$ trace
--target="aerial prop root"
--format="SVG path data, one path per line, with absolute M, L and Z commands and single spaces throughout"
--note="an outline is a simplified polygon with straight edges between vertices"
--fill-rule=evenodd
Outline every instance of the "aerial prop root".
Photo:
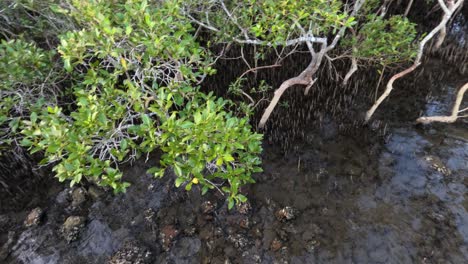
M 452 114 L 449 116 L 423 116 L 417 119 L 416 122 L 419 123 L 424 124 L 428 124 L 434 122 L 450 123 L 454 123 L 457 119 L 463 117 L 467 117 L 468 115 L 465 115 L 459 116 L 459 113 L 466 111 L 468 108 L 463 109 L 459 110 L 460 107 L 465 93 L 468 89 L 468 83 L 465 83 L 459 90 L 457 94 L 456 100 L 452 110 Z

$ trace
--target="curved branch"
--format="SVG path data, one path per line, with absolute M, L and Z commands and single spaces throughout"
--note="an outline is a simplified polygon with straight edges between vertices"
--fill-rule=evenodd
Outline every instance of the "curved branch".
M 450 19 L 456 10 L 460 7 L 464 0 L 458 0 L 455 4 L 451 4 L 447 9 L 448 13 L 444 7 L 447 7 L 443 1 L 444 0 L 438 0 L 445 13 L 440 23 L 423 39 L 419 45 L 417 56 L 412 66 L 399 73 L 395 74 L 389 81 L 384 92 L 379 98 L 367 112 L 365 118 L 365 122 L 367 123 L 373 115 L 376 110 L 380 105 L 388 96 L 393 89 L 393 82 L 398 79 L 415 70 L 421 63 L 424 48 L 428 41 L 432 39 L 438 32 L 445 28 L 447 23 Z M 448 0 L 451 2 L 454 0 Z
M 449 116 L 428 116 L 430 117 L 425 116 L 421 117 L 416 120 L 417 123 L 428 124 L 432 122 L 436 122 L 451 123 L 455 122 L 461 116 L 457 116 L 459 112 L 463 112 L 465 109 L 461 111 L 459 111 L 460 106 L 464 96 L 464 94 L 468 89 L 468 83 L 465 83 L 460 89 L 457 94 L 456 100 L 452 110 L 452 114 Z
M 274 96 L 272 100 L 262 116 L 262 117 L 259 123 L 259 128 L 263 128 L 264 127 L 266 122 L 277 104 L 283 93 L 290 87 L 294 85 L 308 85 L 311 81 L 307 78 L 302 76 L 302 74 L 298 76 L 287 80 L 283 82 L 279 88 L 275 91 Z
M 290 87 L 297 84 L 303 85 L 307 85 L 304 94 L 307 95 L 310 89 L 314 83 L 313 76 L 317 71 L 321 64 L 323 58 L 330 50 L 334 49 L 340 39 L 344 34 L 347 26 L 342 26 L 330 45 L 327 45 L 327 38 L 315 38 L 310 34 L 305 34 L 310 38 L 305 40 L 308 45 L 311 45 L 307 42 L 313 42 L 321 44 L 321 48 L 319 52 L 315 54 L 314 48 L 310 49 L 312 60 L 305 70 L 301 74 L 296 77 L 289 79 L 282 83 L 280 87 L 276 90 L 273 98 L 269 105 L 262 116 L 258 126 L 259 128 L 263 128 L 265 124 L 278 102 L 284 92 Z M 357 0 L 354 5 L 353 10 L 350 16 L 355 16 L 362 6 L 365 0 Z M 304 37 L 298 38 L 300 39 Z

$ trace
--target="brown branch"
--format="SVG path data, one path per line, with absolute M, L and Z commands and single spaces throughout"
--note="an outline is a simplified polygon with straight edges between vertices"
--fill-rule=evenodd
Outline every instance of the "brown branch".
M 417 123 L 428 124 L 432 122 L 436 122 L 451 123 L 455 122 L 458 118 L 463 117 L 458 115 L 459 112 L 463 112 L 465 110 L 459 111 L 459 109 L 464 96 L 464 94 L 468 89 L 468 83 L 467 83 L 461 87 L 457 94 L 456 100 L 452 110 L 452 114 L 449 116 L 425 116 L 421 117 L 416 120 Z
M 393 89 L 393 82 L 398 79 L 413 71 L 420 65 L 425 46 L 429 40 L 430 40 L 440 31 L 445 27 L 447 23 L 450 19 L 455 11 L 460 7 L 464 0 L 459 0 L 454 4 L 447 7 L 443 0 L 438 0 L 440 5 L 444 10 L 444 14 L 443 18 L 439 24 L 420 42 L 418 51 L 417 56 L 412 66 L 405 70 L 392 76 L 388 83 L 384 92 L 379 98 L 372 106 L 367 112 L 365 118 L 365 122 L 367 123 L 373 115 L 376 110 L 380 105 L 388 96 Z
M 312 47 L 310 50 L 312 56 L 312 60 L 305 70 L 299 75 L 283 82 L 279 88 L 275 91 L 274 96 L 272 100 L 267 108 L 264 112 L 258 126 L 259 128 L 263 128 L 282 95 L 287 89 L 294 85 L 307 85 L 304 94 L 307 95 L 310 89 L 314 83 L 313 76 L 317 71 L 320 66 L 323 59 L 326 53 L 335 48 L 340 38 L 344 35 L 346 28 L 345 26 L 342 26 L 339 31 L 334 38 L 331 44 L 327 46 L 327 41 L 326 37 L 323 42 L 314 41 L 316 42 L 321 43 L 321 48 L 317 54 Z M 365 0 L 357 0 L 354 5 L 353 10 L 350 16 L 355 16 L 362 6 Z M 307 39 L 307 42 L 314 42 L 312 41 Z
M 290 87 L 294 85 L 308 85 L 310 82 L 310 80 L 305 78 L 302 75 L 289 79 L 282 83 L 280 87 L 275 91 L 274 96 L 272 100 L 262 116 L 262 117 L 259 123 L 259 128 L 263 128 L 266 122 L 277 104 L 283 93 Z

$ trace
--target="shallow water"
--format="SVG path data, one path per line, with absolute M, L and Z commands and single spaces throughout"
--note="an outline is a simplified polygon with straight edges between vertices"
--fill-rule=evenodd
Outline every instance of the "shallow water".
M 10 227 L 0 229 L 5 233 L 11 230 L 11 243 L 7 243 L 1 248 L 4 263 L 105 263 L 118 251 L 125 253 L 129 263 L 415 263 L 468 263 L 468 128 L 463 121 L 455 125 L 438 125 L 423 127 L 407 124 L 392 125 L 383 139 L 374 137 L 371 129 L 362 128 L 358 136 L 337 135 L 332 124 L 326 125 L 321 133 L 310 133 L 307 142 L 296 142 L 291 153 L 284 155 L 275 144 L 265 143 L 264 172 L 255 176 L 257 183 L 244 189 L 249 198 L 251 209 L 246 213 L 234 210 L 228 212 L 224 198 L 215 193 L 202 197 L 195 191 L 188 193 L 174 188 L 172 178 L 168 175 L 162 180 L 155 180 L 145 173 L 157 158 L 151 156 L 149 164 L 141 160 L 125 171 L 125 177 L 133 183 L 126 193 L 117 196 L 107 193 L 92 197 L 90 189 L 85 203 L 77 207 L 71 205 L 70 190 L 53 184 L 45 200 L 40 205 L 46 211 L 43 223 L 37 227 L 23 228 L 22 222 L 30 208 L 22 212 L 2 215 L 3 219 L 10 219 Z M 441 95 L 428 98 L 424 112 L 429 115 L 447 113 L 456 85 L 443 85 Z M 85 216 L 86 224 L 76 241 L 67 244 L 60 230 L 66 218 L 71 215 Z M 276 217 L 277 211 L 287 206 L 292 208 L 293 220 L 281 221 Z M 137 253 L 123 250 L 127 242 L 135 243 Z M 212 212 L 206 209 L 206 200 L 214 205 Z M 175 238 L 167 240 L 168 234 L 173 234 Z

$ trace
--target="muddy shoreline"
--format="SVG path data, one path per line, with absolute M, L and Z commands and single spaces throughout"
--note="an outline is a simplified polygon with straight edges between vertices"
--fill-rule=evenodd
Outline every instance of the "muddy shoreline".
M 174 188 L 170 174 L 162 180 L 154 180 L 144 172 L 152 164 L 140 161 L 124 173 L 132 184 L 127 193 L 118 196 L 83 186 L 84 198 L 79 198 L 78 191 L 53 183 L 44 200 L 36 204 L 45 211 L 38 225 L 25 228 L 23 222 L 31 208 L 1 215 L 2 232 L 10 232 L 10 244 L 5 243 L 2 249 L 3 263 L 119 263 L 415 263 L 465 263 L 468 258 L 468 216 L 467 209 L 468 142 L 456 138 L 466 137 L 466 128 L 453 126 L 449 132 L 432 129 L 410 127 L 394 128 L 386 143 L 367 142 L 362 139 L 338 136 L 328 140 L 319 139 L 306 145 L 302 144 L 300 150 L 286 157 L 272 146 L 265 145 L 264 166 L 265 172 L 256 176 L 257 183 L 245 189 L 250 201 L 249 206 L 229 212 L 223 198 L 214 193 L 202 197 L 195 191 L 189 193 Z M 69 216 L 83 217 L 84 223 L 79 229 L 75 238 L 68 243 L 62 227 Z
M 263 166 L 264 172 L 254 176 L 257 182 L 242 189 L 250 203 L 229 211 L 224 197 L 213 191 L 202 197 L 196 189 L 188 192 L 174 188 L 173 175 L 168 174 L 162 179 L 154 179 L 145 171 L 157 163 L 157 154 L 124 169 L 124 178 L 133 184 L 126 193 L 117 195 L 86 184 L 71 189 L 50 177 L 46 177 L 40 188 L 31 189 L 23 202 L 27 206 L 12 208 L 7 200 L 1 203 L 7 210 L 0 210 L 0 263 L 49 264 L 70 263 L 277 263 L 468 263 L 468 125 L 463 119 L 455 124 L 415 125 L 413 121 L 419 113 L 429 115 L 449 113 L 455 90 L 466 78 L 447 73 L 447 69 L 439 69 L 443 74 L 434 73 L 434 78 L 423 75 L 395 92 L 376 117 L 376 121 L 368 126 L 351 124 L 351 129 L 342 129 L 342 124 L 331 117 L 326 117 L 320 122 L 304 123 L 301 131 L 294 131 L 297 137 L 288 137 L 288 151 L 275 141 L 275 131 L 270 131 L 264 141 Z M 429 89 L 411 90 L 415 86 L 432 85 Z M 284 112 L 302 111 L 292 108 Z M 284 124 L 283 129 L 292 124 Z

